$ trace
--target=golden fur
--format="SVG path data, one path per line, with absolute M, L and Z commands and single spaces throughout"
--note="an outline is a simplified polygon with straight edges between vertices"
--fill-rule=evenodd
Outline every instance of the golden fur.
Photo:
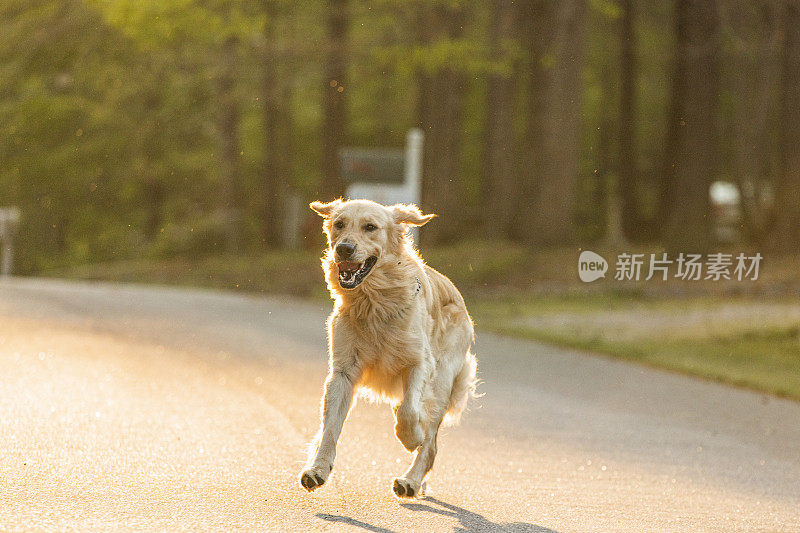
M 398 496 L 418 496 L 424 478 L 432 466 L 436 451 L 436 434 L 446 416 L 450 423 L 458 420 L 475 388 L 476 358 L 470 351 L 474 335 L 472 322 L 461 295 L 449 279 L 424 263 L 414 248 L 408 230 L 410 225 L 424 225 L 434 216 L 423 215 L 415 205 L 384 206 L 367 200 L 336 201 L 325 204 L 316 201 L 310 206 L 325 219 L 323 227 L 330 243 L 321 263 L 335 305 L 328 324 L 330 368 L 322 404 L 322 427 L 314 443 L 308 467 L 301 476 L 301 482 L 307 490 L 313 490 L 324 483 L 332 468 L 336 442 L 351 402 L 354 390 L 372 399 L 388 401 L 393 407 L 396 420 L 395 433 L 406 448 L 415 452 L 414 463 L 403 476 L 394 480 L 393 489 Z M 356 246 L 352 261 L 363 264 L 369 257 L 377 257 L 376 265 L 354 289 L 344 289 L 339 280 L 336 245 L 345 241 Z

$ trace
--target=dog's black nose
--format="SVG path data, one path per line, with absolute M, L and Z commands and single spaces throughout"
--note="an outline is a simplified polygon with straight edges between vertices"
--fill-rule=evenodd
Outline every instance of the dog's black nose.
M 356 248 L 356 245 L 348 242 L 342 242 L 337 245 L 335 250 L 337 256 L 341 259 L 345 260 L 350 259 L 355 252 Z

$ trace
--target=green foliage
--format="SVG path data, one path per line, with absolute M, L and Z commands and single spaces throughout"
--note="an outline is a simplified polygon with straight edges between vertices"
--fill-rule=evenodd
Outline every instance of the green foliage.
M 221 0 L 208 1 L 192 0 L 171 0 L 167 2 L 155 0 L 92 0 L 92 3 L 100 8 L 109 24 L 118 28 L 145 47 L 158 50 L 167 45 L 172 46 L 189 43 L 198 44 L 219 45 L 230 36 L 245 39 L 261 33 L 265 19 L 264 15 L 253 9 L 254 4 L 250 2 L 225 2 Z
M 276 86 L 290 121 L 281 131 L 290 147 L 288 185 L 303 198 L 314 194 L 325 173 L 320 168 L 323 88 L 332 80 L 324 80 L 324 62 L 330 46 L 325 34 L 326 1 L 269 0 L 0 0 L 0 205 L 20 205 L 24 216 L 18 240 L 19 272 L 30 273 L 61 265 L 213 251 L 220 237 L 217 217 L 222 175 L 218 113 L 223 96 L 232 98 L 237 111 L 238 201 L 243 220 L 245 250 L 261 246 L 265 163 L 264 109 L 268 85 Z M 489 42 L 492 3 L 445 0 L 351 0 L 349 5 L 347 82 L 341 87 L 347 98 L 347 143 L 362 146 L 402 146 L 407 129 L 418 123 L 419 77 L 452 69 L 464 80 L 463 108 L 452 143 L 458 143 L 457 173 L 463 185 L 463 202 L 477 212 L 487 186 L 483 181 L 487 122 L 493 111 L 487 102 L 489 79 L 496 74 L 518 85 L 512 128 L 520 147 L 525 136 L 531 98 L 525 93 L 531 52 L 514 31 L 500 39 L 500 54 L 493 54 Z M 615 0 L 587 0 L 585 42 L 580 109 L 581 135 L 578 199 L 581 238 L 592 239 L 602 235 L 604 206 L 596 203 L 600 170 L 614 178 L 618 92 L 620 3 Z M 643 212 L 654 213 L 664 147 L 666 113 L 675 42 L 671 3 L 651 0 L 636 3 L 637 83 L 637 164 L 641 174 Z M 723 86 L 722 123 L 733 124 L 743 97 Z M 724 41 L 726 58 L 735 56 L 743 38 L 753 40 L 753 35 L 728 28 Z M 459 23 L 447 27 L 448 18 L 426 33 L 431 12 L 457 14 Z M 771 103 L 767 110 L 769 146 L 776 145 L 778 120 Z M 734 176 L 732 145 L 724 147 L 721 176 Z M 600 132 L 607 133 L 608 168 L 600 169 Z M 764 162 L 765 173 L 775 173 L 777 154 L 772 147 Z M 266 57 L 275 64 L 276 79 L 264 81 Z M 233 74 L 233 87 L 220 88 L 220 76 L 229 69 Z M 557 67 L 558 57 L 544 54 L 536 60 L 549 67 Z M 521 167 L 529 156 L 509 146 Z M 752 63 L 760 57 L 749 47 L 742 52 Z M 224 43 L 235 43 L 231 58 L 223 56 Z M 757 17 L 756 7 L 743 10 L 748 18 Z
M 600 14 L 606 19 L 610 21 L 616 20 L 621 17 L 623 12 L 618 3 L 612 0 L 590 0 L 589 3 L 590 8 Z

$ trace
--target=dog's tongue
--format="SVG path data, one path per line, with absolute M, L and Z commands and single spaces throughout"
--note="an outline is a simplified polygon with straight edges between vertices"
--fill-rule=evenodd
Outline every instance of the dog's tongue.
M 354 271 L 359 269 L 361 264 L 357 262 L 342 261 L 337 264 L 339 271 Z

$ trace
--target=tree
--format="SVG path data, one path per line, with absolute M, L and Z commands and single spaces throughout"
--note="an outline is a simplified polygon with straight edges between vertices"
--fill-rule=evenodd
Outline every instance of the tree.
M 225 237 L 225 247 L 228 252 L 237 252 L 240 246 L 242 219 L 242 213 L 240 183 L 240 168 L 239 112 L 236 91 L 237 39 L 231 35 L 224 39 L 219 55 L 219 70 L 217 76 L 217 131 L 219 142 L 220 201 L 219 212 L 222 220 Z
M 728 87 L 731 93 L 729 99 L 730 111 L 724 124 L 726 135 L 733 141 L 722 148 L 728 171 L 739 189 L 744 239 L 762 244 L 774 222 L 774 211 L 768 201 L 766 192 L 776 165 L 775 118 L 778 114 L 781 70 L 779 48 L 781 44 L 780 9 L 774 0 L 731 1 L 720 6 L 722 27 L 725 47 L 723 51 L 723 87 Z
M 510 58 L 507 44 L 514 34 L 517 12 L 511 0 L 492 0 L 491 5 L 491 16 L 489 33 L 490 58 L 495 67 L 489 77 L 486 104 L 488 115 L 486 135 L 486 150 L 483 176 L 486 208 L 487 206 L 485 231 L 489 237 L 508 237 L 512 235 L 517 196 L 517 183 L 515 162 L 516 150 L 514 131 L 516 75 L 514 58 Z
M 641 226 L 638 197 L 639 177 L 638 172 L 635 123 L 637 102 L 636 93 L 637 60 L 636 55 L 635 13 L 633 0 L 622 0 L 621 5 L 622 13 L 620 28 L 620 66 L 619 135 L 618 139 L 619 153 L 618 171 L 619 181 L 616 191 L 621 199 L 622 209 L 622 228 L 626 237 L 633 239 L 637 237 L 637 231 Z
M 800 248 L 800 203 L 797 199 L 797 192 L 800 188 L 800 116 L 800 40 L 800 6 L 794 0 L 787 0 L 783 6 L 783 25 L 784 38 L 782 58 L 781 107 L 781 164 L 776 195 L 776 208 L 777 222 L 774 232 L 774 245 L 783 252 L 797 252 Z
M 265 243 L 270 247 L 277 248 L 284 245 L 284 230 L 286 223 L 286 203 L 288 199 L 288 181 L 291 169 L 291 118 L 289 114 L 290 95 L 289 88 L 281 76 L 280 64 L 286 57 L 280 55 L 276 42 L 278 38 L 277 19 L 279 14 L 276 0 L 263 0 L 264 6 L 265 20 L 263 33 L 264 41 L 262 96 L 264 134 L 263 139 L 263 164 L 262 175 L 263 183 L 262 232 Z
M 181 165 L 169 166 L 165 161 L 173 135 L 181 137 L 185 128 L 196 131 L 195 115 L 187 112 L 180 123 L 165 123 L 162 95 L 173 87 L 173 78 L 160 78 L 161 67 L 169 62 L 162 56 L 151 57 L 138 51 L 117 29 L 106 24 L 99 11 L 81 1 L 24 0 L 4 3 L 0 8 L 0 31 L 7 37 L 0 46 L 0 61 L 4 66 L 0 87 L 3 97 L 0 103 L 0 152 L 3 162 L 0 172 L 0 202 L 18 205 L 23 211 L 18 259 L 21 272 L 31 272 L 63 264 L 116 259 L 141 242 L 141 229 L 158 226 L 161 219 L 148 220 L 160 207 L 157 197 L 154 209 L 141 200 L 148 196 L 148 179 L 166 185 L 171 178 L 168 167 L 181 176 Z M 187 159 L 195 155 L 195 137 L 186 135 L 190 145 L 184 153 Z
M 215 233 L 214 244 L 218 239 L 227 251 L 238 251 L 242 243 L 245 213 L 242 195 L 243 186 L 240 91 L 242 82 L 241 65 L 244 43 L 260 30 L 261 19 L 253 15 L 251 3 L 229 3 L 218 1 L 196 1 L 184 3 L 166 3 L 154 0 L 94 0 L 109 22 L 127 35 L 142 49 L 159 56 L 163 55 L 174 60 L 178 72 L 168 74 L 179 79 L 184 69 L 192 73 L 192 83 L 202 86 L 208 80 L 213 104 L 193 106 L 193 110 L 204 115 L 213 128 L 215 165 L 210 169 L 210 180 L 216 184 L 215 194 L 206 195 L 213 203 Z M 170 93 L 166 99 L 170 99 L 175 95 Z
M 424 210 L 438 214 L 444 219 L 449 220 L 450 224 L 431 224 L 421 233 L 425 242 L 444 242 L 454 239 L 460 232 L 459 221 L 463 219 L 464 205 L 463 179 L 460 172 L 461 154 L 461 129 L 463 117 L 465 82 L 464 74 L 447 54 L 454 53 L 458 42 L 462 36 L 466 13 L 464 5 L 438 3 L 432 6 L 421 6 L 418 14 L 421 48 L 443 52 L 447 59 L 424 64 L 419 68 L 417 77 L 418 95 L 418 123 L 425 133 L 425 146 L 423 160 L 423 171 L 422 202 Z
M 323 106 L 321 171 L 322 181 L 320 197 L 329 200 L 344 195 L 344 189 L 338 161 L 339 151 L 345 144 L 347 137 L 346 95 L 347 87 L 346 74 L 348 62 L 347 45 L 347 32 L 349 21 L 349 0 L 326 0 L 327 52 L 324 67 L 324 101 Z
M 709 187 L 716 170 L 717 142 L 717 101 L 719 89 L 719 61 L 720 55 L 719 24 L 716 0 L 676 0 L 676 24 L 677 52 L 670 118 L 671 133 L 667 153 L 669 174 L 666 198 L 665 242 L 668 248 L 675 251 L 695 251 L 707 249 L 711 242 L 711 229 L 712 225 L 709 196 Z
M 538 244 L 562 244 L 575 239 L 575 211 L 580 135 L 581 71 L 584 49 L 585 2 L 581 0 L 570 0 L 561 2 L 536 1 L 525 4 L 526 30 L 523 40 L 528 52 L 528 115 L 525 148 L 529 155 L 522 172 L 521 197 L 522 201 L 517 211 L 517 226 L 525 241 Z

